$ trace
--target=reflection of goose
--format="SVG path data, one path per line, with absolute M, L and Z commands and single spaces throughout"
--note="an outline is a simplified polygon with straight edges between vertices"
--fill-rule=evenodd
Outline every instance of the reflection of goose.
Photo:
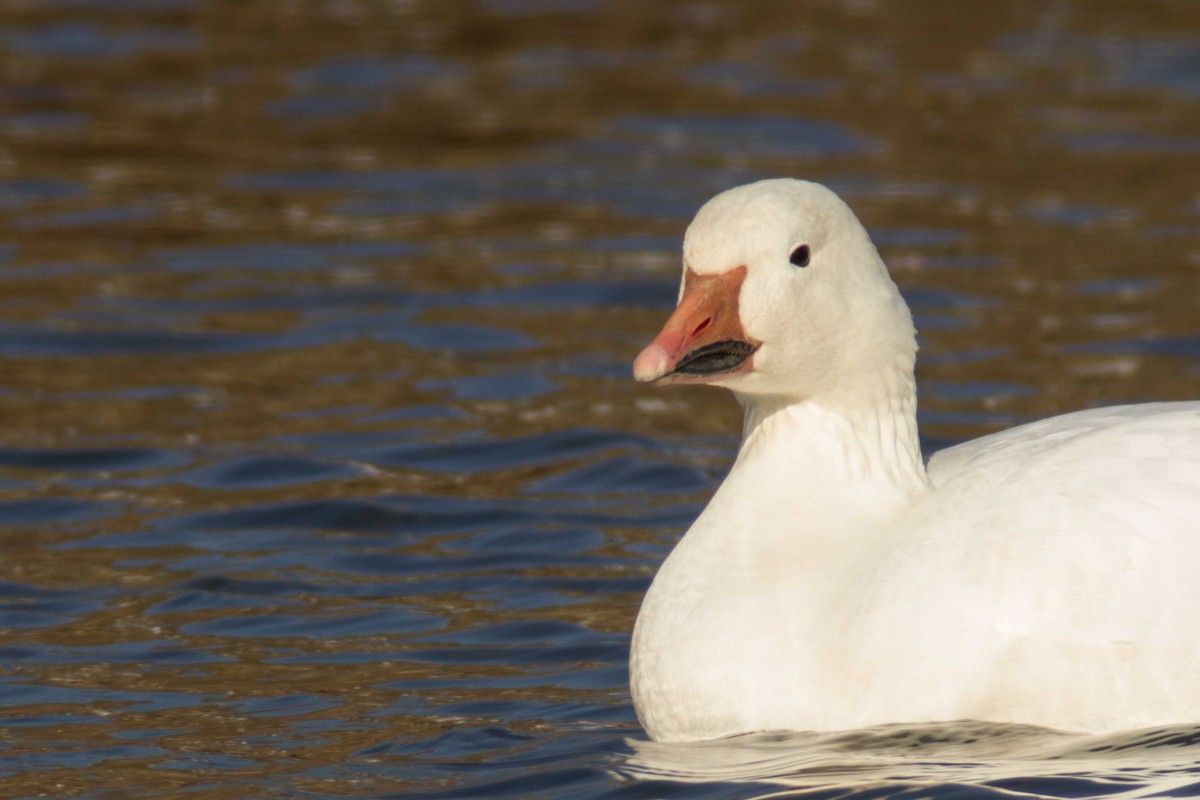
M 1069 734 L 1038 727 L 975 721 L 910 725 L 888 725 L 836 732 L 761 733 L 685 744 L 627 740 L 634 752 L 618 767 L 623 774 L 645 780 L 663 779 L 678 783 L 749 782 L 812 790 L 823 796 L 859 797 L 964 796 L 1027 798 L 1101 796 L 1111 798 L 1194 796 L 1200 731 L 1194 725 L 1100 734 Z M 781 798 L 809 796 L 805 793 L 765 789 L 757 794 L 748 786 L 741 797 Z
M 923 465 L 915 423 L 914 333 L 910 314 L 861 224 L 832 192 L 814 183 L 772 179 L 725 192 L 703 206 L 684 237 L 685 272 L 678 308 L 633 365 L 637 380 L 660 383 L 709 383 L 733 389 L 746 414 L 738 460 L 708 506 L 668 558 L 647 594 L 634 631 L 631 665 L 632 691 L 639 716 L 650 737 L 661 740 L 701 739 L 768 729 L 843 730 L 878 723 L 976 718 L 1093 731 L 1200 720 L 1200 402 L 1138 405 L 1079 412 L 1026 425 L 942 451 Z

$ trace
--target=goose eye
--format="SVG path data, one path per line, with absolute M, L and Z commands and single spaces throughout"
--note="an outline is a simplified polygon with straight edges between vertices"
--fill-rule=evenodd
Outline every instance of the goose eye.
M 809 265 L 810 261 L 810 249 L 808 245 L 800 245 L 791 252 L 789 259 L 790 263 L 798 267 L 805 267 Z

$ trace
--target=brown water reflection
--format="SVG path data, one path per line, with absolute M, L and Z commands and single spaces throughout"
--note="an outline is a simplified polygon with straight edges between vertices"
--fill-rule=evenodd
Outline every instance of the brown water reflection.
M 752 178 L 788 174 L 831 183 L 856 207 L 915 306 L 922 331 L 921 388 L 924 430 L 937 443 L 1092 404 L 1199 397 L 1200 25 L 1189 2 L 1004 2 L 976 11 L 951 2 L 374 2 L 20 1 L 0 7 L 0 415 L 0 539 L 9 748 L 2 766 L 12 795 L 75 794 L 319 795 L 600 796 L 623 791 L 604 769 L 624 734 L 638 736 L 623 684 L 624 643 L 648 575 L 725 468 L 738 422 L 732 403 L 710 391 L 653 391 L 630 385 L 627 364 L 671 304 L 679 238 L 691 212 L 713 192 Z M 704 796 L 745 796 L 715 783 Z

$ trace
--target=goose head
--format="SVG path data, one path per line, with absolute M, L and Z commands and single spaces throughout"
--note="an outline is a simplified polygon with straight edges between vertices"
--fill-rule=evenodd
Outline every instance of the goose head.
M 880 375 L 902 375 L 911 384 L 916 345 L 911 315 L 864 228 L 845 203 L 833 191 L 813 182 L 775 178 L 741 186 L 719 194 L 702 207 L 686 231 L 683 247 L 684 270 L 676 309 L 656 338 L 637 357 L 632 368 L 637 381 L 656 384 L 711 384 L 728 388 L 744 400 L 767 395 L 798 401 L 836 391 L 864 391 L 880 381 Z

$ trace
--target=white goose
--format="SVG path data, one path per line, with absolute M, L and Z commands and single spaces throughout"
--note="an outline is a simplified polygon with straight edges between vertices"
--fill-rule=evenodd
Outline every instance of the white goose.
M 727 191 L 705 204 L 686 232 L 683 249 L 685 270 L 677 308 L 657 338 L 635 359 L 634 374 L 643 383 L 710 383 L 732 389 L 744 410 L 744 434 L 737 460 L 712 500 L 666 560 L 646 596 L 633 634 L 630 683 L 638 717 L 653 740 L 705 739 L 761 730 L 837 730 L 876 724 L 975 718 L 1092 732 L 1200 720 L 1200 402 L 1137 405 L 1078 412 L 1015 428 L 941 451 L 925 467 L 918 445 L 914 367 L 916 347 L 911 315 L 863 227 L 838 196 L 816 183 L 770 179 Z

